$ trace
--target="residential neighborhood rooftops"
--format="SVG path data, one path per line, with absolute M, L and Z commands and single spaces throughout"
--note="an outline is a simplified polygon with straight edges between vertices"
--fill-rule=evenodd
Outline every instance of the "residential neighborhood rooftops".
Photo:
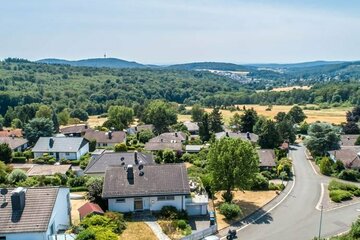
M 130 167 L 126 170 L 122 167 L 113 167 L 106 170 L 104 181 L 103 192 L 102 194 L 104 198 L 129 197 L 144 196 L 171 195 L 177 195 L 190 194 L 189 182 L 186 169 L 185 164 L 165 164 L 161 165 L 144 165 L 142 170 L 138 170 L 138 166 L 133 166 L 132 171 Z
M 89 140 L 89 141 L 93 139 L 96 140 L 97 143 L 120 143 L 125 141 L 126 137 L 126 133 L 123 131 L 108 131 L 110 132 L 101 131 L 90 129 L 88 129 L 85 134 L 84 137 L 85 139 Z
M 27 171 L 27 175 L 30 176 L 48 176 L 53 175 L 57 173 L 65 175 L 68 170 L 70 170 L 71 166 L 70 164 L 62 165 L 49 165 L 45 164 L 43 165 L 34 165 Z
M 330 157 L 334 160 L 340 160 L 342 163 L 343 161 L 344 166 L 348 168 L 352 168 L 359 169 L 360 167 L 360 147 L 356 148 L 343 148 L 338 150 L 330 151 L 329 150 Z
M 83 218 L 90 214 L 104 214 L 104 212 L 98 204 L 87 202 L 79 208 L 78 207 L 79 216 L 80 214 L 80 219 L 84 219 Z
M 23 137 L 22 129 L 6 129 L 8 130 L 4 130 L 0 131 L 0 137 Z
M 19 147 L 23 146 L 23 145 L 28 143 L 28 140 L 20 137 L 0 137 L 0 143 L 7 143 L 12 150 L 13 148 L 13 150 Z
M 185 149 L 186 149 L 187 152 L 198 152 L 205 146 L 203 145 L 186 145 Z
M 130 164 L 136 165 L 135 158 L 137 161 L 137 163 L 148 164 L 154 164 L 153 156 L 151 153 L 131 152 L 106 152 L 96 157 L 92 160 L 90 162 L 84 171 L 85 174 L 104 173 L 108 167 L 122 166 L 122 167 L 126 166 Z
M 259 166 L 262 167 L 274 167 L 276 166 L 275 157 L 275 153 L 273 149 L 261 149 L 257 150 L 259 157 Z
M 187 137 L 185 133 L 181 132 L 166 132 L 168 133 L 163 133 L 158 136 L 155 137 L 149 140 L 149 142 L 154 142 L 171 143 L 180 143 L 186 141 Z
M 182 149 L 182 143 L 176 142 L 178 143 L 162 142 L 149 142 L 145 144 L 144 149 L 148 151 L 158 151 L 168 149 L 170 149 L 174 151 L 181 151 Z
M 355 143 L 357 139 L 360 135 L 341 135 L 340 138 L 341 136 L 340 145 L 343 146 L 355 146 Z
M 1 205 L 0 210 L 0 234 L 11 233 L 38 232 L 43 232 L 47 230 L 52 212 L 55 204 L 59 189 L 55 187 L 48 187 L 44 188 L 30 188 L 26 189 L 25 198 L 25 204 L 23 210 L 13 210 L 12 205 L 13 204 L 11 195 L 14 189 L 8 189 L 8 193 L 6 195 L 6 203 Z
M 257 142 L 258 140 L 258 135 L 257 135 L 253 133 L 249 133 L 233 132 L 220 132 L 215 134 L 217 140 L 218 139 L 225 137 L 236 138 L 240 138 L 244 140 L 248 140 L 252 142 Z
M 60 133 L 67 135 L 70 134 L 76 134 L 85 133 L 87 129 L 89 129 L 88 125 L 86 124 L 79 124 L 75 125 L 62 127 L 60 130 Z
M 143 131 L 147 130 L 152 131 L 154 130 L 154 125 L 150 124 L 141 124 L 143 125 L 139 125 L 132 127 L 128 128 L 127 131 L 128 134 L 137 134 L 135 133 Z
M 199 131 L 199 128 L 198 123 L 189 121 L 185 121 L 183 124 L 185 125 L 189 132 L 195 132 Z
M 34 152 L 75 152 L 79 150 L 81 148 L 88 143 L 84 138 L 80 137 L 40 137 L 32 150 Z

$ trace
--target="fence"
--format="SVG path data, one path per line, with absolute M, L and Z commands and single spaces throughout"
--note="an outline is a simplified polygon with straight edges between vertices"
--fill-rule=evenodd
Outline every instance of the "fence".
M 205 229 L 182 238 L 180 239 L 183 240 L 197 240 L 202 239 L 217 232 L 217 226 L 216 224 L 211 226 L 210 227 Z

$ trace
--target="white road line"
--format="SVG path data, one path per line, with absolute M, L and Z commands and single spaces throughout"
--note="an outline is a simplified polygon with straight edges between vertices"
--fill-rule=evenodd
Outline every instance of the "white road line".
M 357 201 L 352 203 L 344 205 L 343 205 L 333 208 L 326 210 L 326 212 L 328 212 L 339 209 L 347 207 L 358 204 L 360 204 L 360 201 Z
M 308 161 L 308 162 L 310 165 L 312 169 L 316 175 L 320 175 L 319 174 L 316 170 L 311 161 L 310 159 L 309 161 L 307 154 L 305 150 L 304 154 L 305 153 L 307 159 L 305 160 Z
M 240 228 L 236 229 L 236 231 L 237 233 L 243 229 L 247 227 L 260 219 L 273 210 L 281 204 L 289 195 L 292 191 L 295 185 L 296 181 L 294 169 L 293 170 L 294 175 L 293 179 L 293 183 L 290 190 L 289 191 L 285 196 L 284 198 L 271 208 L 267 211 L 261 215 L 257 218 L 253 220 L 249 223 Z M 219 239 L 222 239 L 220 240 L 226 239 L 226 236 L 223 237 Z
M 321 194 L 318 202 L 315 208 L 317 208 L 315 209 L 321 211 L 321 207 L 324 195 L 325 190 L 324 187 L 324 183 L 321 183 Z

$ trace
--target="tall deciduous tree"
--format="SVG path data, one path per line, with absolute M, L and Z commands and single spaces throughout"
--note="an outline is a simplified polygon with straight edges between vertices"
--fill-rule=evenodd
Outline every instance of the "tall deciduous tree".
M 53 127 L 56 134 L 57 133 L 59 132 L 59 123 L 58 118 L 54 110 L 52 113 L 52 117 L 51 118 L 53 123 Z
M 201 108 L 201 106 L 197 104 L 196 104 L 192 107 L 191 111 L 191 115 L 192 121 L 196 122 L 200 122 L 202 119 L 204 112 L 205 112 L 203 108 Z
M 114 128 L 117 130 L 122 130 L 128 127 L 133 120 L 134 116 L 134 112 L 132 108 L 130 108 L 123 106 L 111 106 L 108 111 L 108 119 L 104 124 L 105 127 L 110 128 Z
M 296 139 L 296 135 L 293 122 L 287 119 L 283 119 L 283 120 L 277 123 L 276 124 L 276 129 L 280 135 L 281 142 L 282 141 L 288 140 L 290 143 L 294 143 Z
M 25 126 L 24 130 L 26 138 L 28 139 L 30 143 L 35 143 L 38 139 L 40 137 L 48 137 L 52 136 L 54 130 L 53 127 L 53 123 L 50 119 L 44 118 L 34 118 L 27 124 Z
M 253 128 L 256 123 L 258 119 L 258 116 L 256 111 L 252 108 L 250 109 L 246 109 L 241 117 L 242 127 L 242 132 L 253 132 Z
M 230 119 L 230 123 L 229 121 L 230 128 L 234 131 L 241 131 L 241 116 L 237 113 L 235 113 Z
M 67 125 L 69 121 L 70 117 L 70 115 L 67 109 L 63 109 L 59 114 L 58 112 L 58 116 L 59 124 L 62 125 Z
M 222 125 L 223 125 L 222 119 L 222 115 L 219 109 L 220 108 L 215 107 L 212 112 L 211 112 L 209 116 L 209 120 L 210 130 L 215 133 L 223 131 Z
M 265 124 L 267 120 L 267 118 L 263 116 L 259 116 L 258 119 L 255 124 L 253 128 L 253 132 L 256 134 L 260 134 L 262 131 L 263 127 Z
M 150 103 L 145 110 L 142 120 L 146 123 L 155 125 L 154 126 L 156 134 L 157 133 L 161 133 L 166 131 L 169 126 L 175 124 L 177 121 L 177 115 L 175 109 L 170 104 L 160 100 L 156 100 L 151 102 Z
M 211 136 L 209 126 L 209 117 L 208 113 L 204 113 L 202 120 L 199 124 L 199 133 L 200 137 L 203 142 L 208 141 L 209 141 Z
M 288 113 L 288 114 L 295 123 L 300 123 L 304 121 L 307 117 L 303 111 L 302 108 L 296 105 L 292 107 Z
M 261 133 L 260 132 L 259 137 L 258 144 L 262 147 L 260 148 L 271 149 L 278 147 L 281 142 L 281 139 L 279 134 L 276 128 L 275 123 L 271 120 L 267 120 L 263 125 Z
M 6 163 L 10 162 L 10 161 L 12 157 L 12 151 L 8 144 L 6 143 L 0 143 L 0 161 L 2 161 Z
M 331 150 L 335 150 L 339 148 L 339 145 L 340 137 L 336 128 L 335 128 L 331 125 L 327 123 L 315 123 L 311 124 L 308 130 L 308 136 L 305 140 L 305 144 L 306 146 L 312 154 L 314 156 L 324 156 L 327 152 Z
M 226 190 L 225 199 L 227 200 L 231 200 L 231 192 L 234 188 L 247 189 L 251 186 L 252 181 L 258 171 L 258 155 L 255 149 L 250 142 L 239 139 L 223 138 L 214 143 L 210 148 L 208 155 L 208 168 L 212 178 L 213 186 L 215 190 Z
M 36 113 L 36 118 L 47 118 L 51 119 L 52 115 L 52 111 L 51 108 L 45 105 L 41 105 Z
M 88 119 L 88 115 L 86 111 L 82 109 L 78 108 L 79 109 L 75 109 L 70 113 L 70 117 L 73 118 L 77 118 L 81 120 L 82 121 L 87 121 Z

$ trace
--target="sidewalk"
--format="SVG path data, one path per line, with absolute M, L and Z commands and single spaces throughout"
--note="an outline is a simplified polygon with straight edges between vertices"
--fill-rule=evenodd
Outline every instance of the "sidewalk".
M 165 234 L 163 232 L 159 224 L 155 221 L 146 221 L 145 223 L 150 227 L 159 240 L 170 240 L 170 238 Z

